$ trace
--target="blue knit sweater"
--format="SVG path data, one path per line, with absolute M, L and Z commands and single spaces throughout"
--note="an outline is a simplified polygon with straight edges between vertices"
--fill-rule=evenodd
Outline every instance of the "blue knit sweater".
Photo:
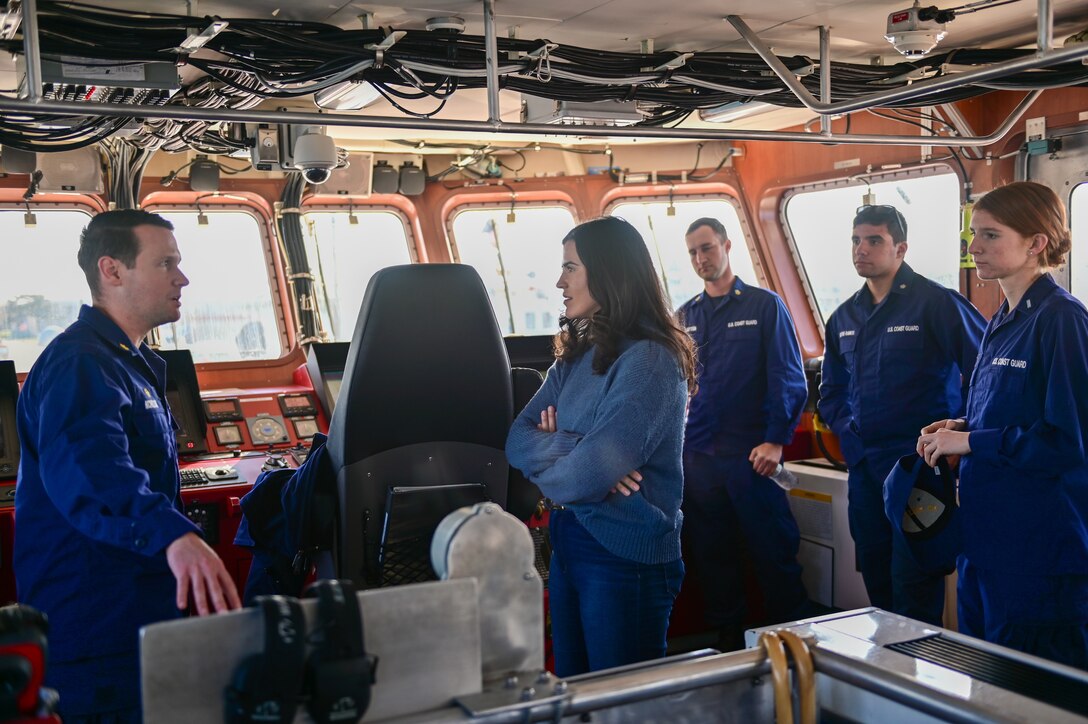
M 669 350 L 656 342 L 643 340 L 621 344 L 621 354 L 603 376 L 592 371 L 593 350 L 570 362 L 556 361 L 539 391 L 515 420 L 507 440 L 506 451 L 510 464 L 524 472 L 552 501 L 569 506 L 587 531 L 604 547 L 617 556 L 647 564 L 668 563 L 680 557 L 681 500 L 683 487 L 682 452 L 687 387 L 677 360 Z M 635 469 L 643 475 L 640 491 L 629 496 L 610 492 L 620 478 Z M 538 431 L 541 411 L 551 405 L 557 407 L 557 433 Z

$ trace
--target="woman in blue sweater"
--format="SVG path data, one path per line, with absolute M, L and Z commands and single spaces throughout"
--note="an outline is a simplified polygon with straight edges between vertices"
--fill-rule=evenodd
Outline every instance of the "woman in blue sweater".
M 563 265 L 557 287 L 563 290 L 565 310 L 555 342 L 557 358 L 540 390 L 513 423 L 505 449 L 510 463 L 528 476 L 553 503 L 550 524 L 553 553 L 550 566 L 549 595 L 556 674 L 568 676 L 664 656 L 669 615 L 684 574 L 680 545 L 684 419 L 686 400 L 694 384 L 694 351 L 689 337 L 674 320 L 642 237 L 629 223 L 617 218 L 598 218 L 575 227 L 563 241 Z
M 1056 283 L 1047 270 L 1062 265 L 1071 246 L 1062 203 L 1050 188 L 1033 182 L 1017 182 L 987 193 L 975 206 L 972 219 L 974 239 L 969 248 L 981 279 L 997 279 L 1006 299 L 986 328 L 971 381 L 965 419 L 939 421 L 924 428 L 917 449 L 931 466 L 941 456 L 962 457 L 959 490 L 965 549 L 958 562 L 958 603 L 960 632 L 1081 668 L 1088 668 L 1088 396 L 1088 310 Z

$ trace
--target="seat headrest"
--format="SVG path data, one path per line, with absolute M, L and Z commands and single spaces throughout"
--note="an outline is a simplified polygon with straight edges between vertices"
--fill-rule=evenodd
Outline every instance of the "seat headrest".
M 331 421 L 328 449 L 337 468 L 393 448 L 421 442 L 446 441 L 474 443 L 502 449 L 514 413 L 508 355 L 485 287 L 473 267 L 457 264 L 419 264 L 385 268 L 372 277 L 365 293 L 350 348 L 338 402 Z

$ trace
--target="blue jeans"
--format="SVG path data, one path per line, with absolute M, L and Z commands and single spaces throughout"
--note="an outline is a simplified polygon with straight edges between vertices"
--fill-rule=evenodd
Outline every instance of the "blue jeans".
M 549 577 L 549 602 L 556 675 L 566 677 L 665 656 L 669 616 L 684 575 L 683 560 L 660 564 L 644 564 L 614 555 L 597 542 L 569 510 L 552 510 L 549 530 L 553 547 Z
M 958 624 L 961 633 L 1024 652 L 1083 669 L 1088 669 L 1088 575 L 1027 575 L 980 569 L 971 564 L 965 556 L 960 556 L 958 563 Z
M 683 457 L 685 479 L 683 536 L 704 594 L 706 623 L 714 627 L 731 626 L 739 628 L 747 621 L 743 569 L 744 557 L 749 557 L 762 592 L 766 616 L 764 623 L 778 623 L 804 617 L 808 598 L 802 580 L 802 568 L 797 559 L 800 535 L 784 492 L 776 483 L 756 473 L 746 455 L 718 457 L 686 450 Z
M 911 453 L 913 449 L 879 453 L 867 452 L 864 459 L 850 468 L 848 476 L 849 499 L 848 504 L 849 527 L 855 546 L 858 568 L 862 574 L 870 602 L 874 606 L 934 625 L 941 625 L 944 605 L 944 576 L 927 573 L 918 566 L 899 538 L 893 539 L 891 526 L 884 509 L 883 486 L 885 479 L 901 456 Z

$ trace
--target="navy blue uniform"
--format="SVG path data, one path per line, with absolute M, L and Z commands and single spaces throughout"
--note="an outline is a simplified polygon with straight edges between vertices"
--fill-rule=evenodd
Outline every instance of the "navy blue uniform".
M 920 429 L 932 421 L 961 416 L 985 321 L 963 296 L 915 273 L 905 262 L 895 276 L 890 293 L 876 305 L 866 284 L 828 318 L 819 412 L 839 438 L 849 469 L 849 521 L 858 563 L 872 605 L 935 624 L 941 623 L 943 607 L 943 577 L 924 574 L 905 551 L 893 546 L 890 524 L 884 515 L 883 482 L 900 456 L 914 453 Z
M 17 489 L 14 559 L 19 599 L 48 614 L 50 658 L 46 684 L 59 689 L 64 719 L 126 711 L 119 721 L 139 717 L 138 631 L 141 626 L 177 616 L 174 580 L 163 550 L 181 535 L 200 530 L 182 514 L 174 425 L 165 397 L 165 362 L 145 345 L 136 350 L 119 327 L 97 310 L 84 305 L 77 320 L 48 346 L 27 376 L 18 403 L 18 430 L 22 447 Z
M 706 597 L 708 623 L 721 627 L 740 627 L 745 615 L 742 574 L 743 552 L 747 550 L 761 586 L 769 622 L 778 622 L 801 616 L 807 599 L 798 562 L 799 532 L 782 489 L 769 479 L 757 474 L 748 459 L 752 449 L 766 441 L 784 445 L 791 441 L 807 397 L 807 387 L 793 322 L 782 300 L 775 293 L 746 285 L 737 277 L 729 294 L 716 298 L 701 293 L 681 307 L 678 313 L 698 346 L 698 391 L 690 403 L 684 446 L 684 535 Z
M 1030 287 L 1016 308 L 1010 312 L 1006 301 L 987 327 L 971 384 L 966 415 L 971 453 L 962 458 L 960 492 L 966 550 L 960 560 L 959 625 L 966 634 L 1088 669 L 1088 363 L 1088 310 L 1046 274 Z

